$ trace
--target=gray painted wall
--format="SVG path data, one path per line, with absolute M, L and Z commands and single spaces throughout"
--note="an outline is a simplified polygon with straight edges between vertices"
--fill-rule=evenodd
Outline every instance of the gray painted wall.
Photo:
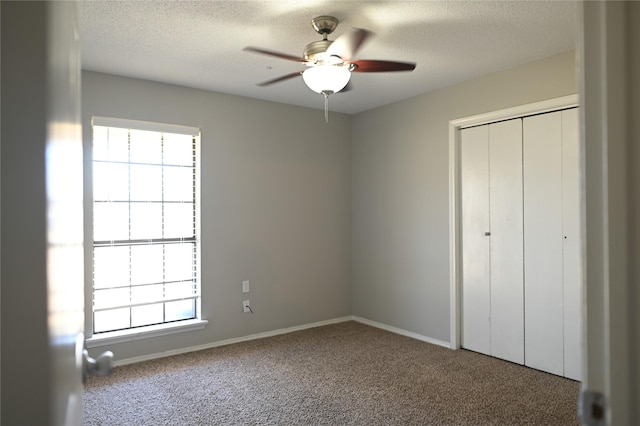
M 352 188 L 352 283 L 354 315 L 444 342 L 449 342 L 449 237 L 448 124 L 450 120 L 577 93 L 577 87 L 574 52 L 568 52 L 542 60 L 445 88 L 401 102 L 356 115 L 352 120 L 351 158 Z
M 323 111 L 302 108 L 133 79 L 88 72 L 83 72 L 82 99 L 86 171 L 90 172 L 90 120 L 93 115 L 115 117 L 196 126 L 201 128 L 202 228 L 202 317 L 210 323 L 202 330 L 95 348 L 92 353 L 107 349 L 114 350 L 116 360 L 147 355 L 342 317 L 351 314 L 350 206 L 350 117 L 331 112 L 329 124 L 325 124 Z M 241 301 L 248 297 L 255 314 L 243 314 Z M 242 280 L 250 280 L 251 290 L 248 296 L 242 293 Z M 90 284 L 90 246 L 88 250 L 87 280 Z M 91 199 L 87 178 L 85 197 Z M 86 223 L 85 234 L 90 235 L 90 223 Z

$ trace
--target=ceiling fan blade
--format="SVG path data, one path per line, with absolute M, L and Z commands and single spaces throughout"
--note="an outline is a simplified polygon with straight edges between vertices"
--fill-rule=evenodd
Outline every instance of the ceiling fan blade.
M 268 86 L 272 84 L 287 80 L 301 75 L 303 71 L 298 71 L 300 72 L 297 72 L 286 75 L 267 81 L 258 84 L 258 86 L 263 87 Z
M 267 55 L 287 60 L 289 60 L 301 63 L 305 63 L 306 61 L 304 58 L 269 50 L 250 46 L 243 48 L 243 50 Z
M 352 61 L 347 61 L 345 63 L 357 65 L 353 72 L 381 72 L 404 71 L 411 71 L 415 69 L 416 65 L 415 63 L 399 62 L 376 60 L 356 60 Z
M 329 47 L 326 52 L 332 56 L 337 56 L 344 60 L 348 60 L 353 57 L 366 40 L 373 35 L 372 31 L 357 28 L 338 37 Z

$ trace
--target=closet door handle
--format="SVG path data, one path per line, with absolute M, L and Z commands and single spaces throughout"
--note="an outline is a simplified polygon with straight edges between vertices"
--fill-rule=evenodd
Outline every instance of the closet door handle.
M 483 234 L 486 236 L 490 236 L 491 234 L 492 233 L 488 231 Z

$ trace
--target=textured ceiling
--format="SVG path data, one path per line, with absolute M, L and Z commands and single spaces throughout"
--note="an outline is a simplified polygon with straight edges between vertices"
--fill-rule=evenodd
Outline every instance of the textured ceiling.
M 577 5 L 571 1 L 341 1 L 296 0 L 292 1 L 86 1 L 81 4 L 82 69 L 152 80 L 254 98 L 320 109 L 324 106 L 322 96 L 309 90 L 299 77 L 267 87 L 257 87 L 258 83 L 303 69 L 300 65 L 294 62 L 243 51 L 245 46 L 254 46 L 300 56 L 306 43 L 322 39 L 310 26 L 310 19 L 320 15 L 332 15 L 340 20 L 339 26 L 329 38 L 333 40 L 353 27 L 371 30 L 376 34 L 358 52 L 355 59 L 377 59 L 418 63 L 414 72 L 376 73 L 356 73 L 352 77 L 353 90 L 330 96 L 330 110 L 352 114 L 404 99 L 445 86 L 576 48 Z

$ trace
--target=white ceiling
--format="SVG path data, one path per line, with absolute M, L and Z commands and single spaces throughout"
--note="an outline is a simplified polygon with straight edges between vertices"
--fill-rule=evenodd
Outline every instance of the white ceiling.
M 258 83 L 303 69 L 301 65 L 294 62 L 243 51 L 245 46 L 254 46 L 300 56 L 306 43 L 322 39 L 310 26 L 310 19 L 320 15 L 332 15 L 340 20 L 339 26 L 329 38 L 333 40 L 353 27 L 371 30 L 376 34 L 355 54 L 355 59 L 375 59 L 418 63 L 414 72 L 374 73 L 355 73 L 352 77 L 353 90 L 330 96 L 330 110 L 353 114 L 404 99 L 452 84 L 576 48 L 577 7 L 574 1 L 330 1 L 315 0 L 266 1 L 84 1 L 80 7 L 83 69 L 152 80 L 236 95 L 320 109 L 324 108 L 323 97 L 308 89 L 300 77 L 266 87 L 257 87 Z

